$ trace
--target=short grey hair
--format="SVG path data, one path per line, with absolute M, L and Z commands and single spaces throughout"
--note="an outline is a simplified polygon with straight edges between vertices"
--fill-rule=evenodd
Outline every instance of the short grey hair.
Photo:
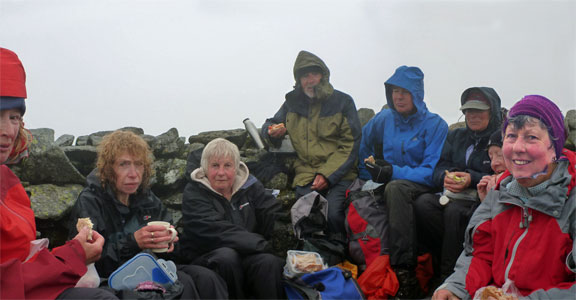
M 207 173 L 209 167 L 209 163 L 212 158 L 218 158 L 229 157 L 233 159 L 236 171 L 238 170 L 240 162 L 240 155 L 239 150 L 237 146 L 231 142 L 225 139 L 221 138 L 216 138 L 208 143 L 203 150 L 201 158 L 201 167 L 204 172 Z

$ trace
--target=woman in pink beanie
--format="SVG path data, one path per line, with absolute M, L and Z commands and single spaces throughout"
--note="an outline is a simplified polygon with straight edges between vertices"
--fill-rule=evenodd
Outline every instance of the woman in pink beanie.
M 503 128 L 503 156 L 507 168 L 494 190 L 489 192 L 472 217 L 466 231 L 466 243 L 456 265 L 455 271 L 434 294 L 433 299 L 468 299 L 483 291 L 486 286 L 494 286 L 508 292 L 516 290 L 515 296 L 530 299 L 573 299 L 576 294 L 576 188 L 576 153 L 562 148 L 566 139 L 562 113 L 554 103 L 543 96 L 530 95 L 524 97 L 511 108 Z M 517 289 L 508 289 L 512 285 Z

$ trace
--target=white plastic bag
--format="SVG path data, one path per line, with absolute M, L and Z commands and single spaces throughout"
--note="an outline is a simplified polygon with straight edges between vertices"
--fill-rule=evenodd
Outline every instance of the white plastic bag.
M 92 264 L 87 265 L 87 270 L 86 274 L 84 274 L 77 283 L 75 287 L 95 288 L 99 287 L 100 283 L 100 278 L 98 273 L 94 265 L 94 263 L 90 263 Z
M 36 254 L 44 249 L 47 249 L 49 245 L 49 241 L 47 238 L 44 238 L 40 239 L 34 240 L 30 242 L 30 249 L 28 257 L 25 259 L 25 263 L 27 261 L 36 255 Z
M 515 285 L 512 280 L 508 279 L 506 281 L 500 290 L 502 291 L 503 295 L 506 299 L 515 299 L 513 300 L 521 299 L 519 291 Z M 473 300 L 482 300 L 493 299 L 493 297 L 483 297 L 483 293 L 484 291 L 488 286 L 487 287 L 483 287 L 477 290 L 473 298 Z

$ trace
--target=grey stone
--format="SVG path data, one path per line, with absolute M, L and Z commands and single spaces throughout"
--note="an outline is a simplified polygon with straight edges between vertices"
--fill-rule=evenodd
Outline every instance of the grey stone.
M 88 145 L 88 140 L 89 136 L 85 136 L 87 135 L 83 136 L 79 136 L 76 140 L 76 146 L 84 146 Z
M 288 178 L 287 174 L 283 173 L 279 173 L 275 175 L 266 183 L 266 187 L 273 189 L 283 190 L 287 188 L 288 186 Z
M 572 109 L 567 112 L 565 118 L 565 127 L 570 129 L 570 131 L 576 130 L 576 110 Z
M 62 147 L 62 149 L 70 161 L 82 175 L 86 176 L 96 167 L 97 153 L 97 148 L 94 146 L 70 146 L 66 147 Z
M 71 209 L 74 205 L 79 194 L 82 190 L 84 186 L 80 185 L 69 184 L 62 186 L 58 186 L 50 184 L 41 184 L 39 185 L 33 185 L 26 188 L 26 191 L 30 193 L 31 205 L 36 218 L 47 220 L 60 220 L 64 215 L 68 214 Z
M 375 114 L 374 110 L 367 108 L 360 108 L 358 111 L 358 116 L 362 127 L 371 119 L 375 116 Z
M 88 136 L 94 136 L 103 137 L 113 132 L 112 130 L 108 130 L 104 131 L 99 131 L 91 134 Z
M 102 142 L 103 137 L 95 135 L 90 135 L 88 141 L 88 145 L 97 146 Z
M 144 134 L 140 136 L 148 143 L 148 144 L 151 150 L 152 149 L 155 147 L 156 143 L 156 137 L 151 135 Z
M 568 135 L 567 139 L 565 143 L 565 148 L 567 148 L 573 151 L 576 151 L 576 130 L 572 130 Z
M 206 144 L 216 138 L 224 138 L 228 140 L 233 143 L 241 149 L 246 140 L 247 134 L 245 129 L 234 129 L 232 130 L 227 130 L 215 131 L 203 132 L 199 134 L 194 136 L 190 136 L 188 140 L 190 144 L 199 143 Z
M 188 152 L 189 150 L 189 152 L 204 148 L 205 146 L 205 144 L 201 143 L 190 143 L 189 146 Z
M 178 193 L 176 193 L 169 196 L 163 197 L 163 202 L 166 206 L 176 208 L 180 208 L 182 204 L 182 192 Z
M 179 136 L 176 128 L 172 128 L 165 133 L 164 133 L 156 137 L 155 141 L 156 141 L 152 149 L 154 154 L 158 158 L 179 158 L 184 156 L 186 152 L 185 142 L 181 140 Z
M 29 157 L 13 167 L 13 171 L 18 175 L 21 181 L 26 181 L 32 184 L 57 184 L 61 185 L 66 184 L 85 184 L 85 178 L 73 165 L 60 147 L 56 146 L 53 141 L 47 142 L 49 139 L 43 138 L 40 140 L 34 138 L 29 148 Z
M 35 139 L 43 144 L 50 144 L 54 143 L 54 130 L 49 128 L 39 128 L 37 129 L 30 129 L 30 131 Z
M 69 134 L 65 134 L 61 136 L 54 142 L 55 144 L 56 145 L 60 147 L 72 146 L 74 141 L 74 136 Z
M 186 160 L 178 159 L 158 159 L 154 164 L 155 176 L 155 180 L 152 186 L 153 190 L 159 194 L 165 194 L 169 192 L 175 191 L 179 191 L 183 190 L 185 180 Z
M 127 126 L 129 127 L 124 127 L 117 130 L 128 131 L 130 131 L 138 135 L 142 135 L 144 134 L 144 130 L 142 128 Z
M 449 125 L 449 131 L 460 128 L 464 128 L 466 127 L 466 123 L 464 122 L 459 122 Z

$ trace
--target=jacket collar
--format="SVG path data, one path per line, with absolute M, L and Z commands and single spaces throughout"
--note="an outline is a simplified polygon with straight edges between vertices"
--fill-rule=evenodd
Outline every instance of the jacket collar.
M 547 181 L 547 188 L 537 195 L 527 198 L 526 201 L 525 206 L 536 210 L 556 218 L 559 218 L 563 207 L 568 198 L 569 186 L 572 177 L 568 169 L 574 166 L 567 160 L 559 160 L 557 166 L 550 177 Z M 508 185 L 515 179 L 511 176 L 509 176 L 503 179 L 499 185 L 500 190 L 504 191 L 499 202 L 518 205 L 522 202 L 508 192 Z
M 248 180 L 249 176 L 249 171 L 247 166 L 242 162 L 240 162 L 239 166 L 236 172 L 235 181 L 233 187 L 232 196 L 241 189 Z M 194 170 L 190 175 L 192 180 L 201 184 L 205 186 L 210 190 L 219 195 L 224 196 L 212 188 L 208 179 L 203 169 L 201 167 Z

